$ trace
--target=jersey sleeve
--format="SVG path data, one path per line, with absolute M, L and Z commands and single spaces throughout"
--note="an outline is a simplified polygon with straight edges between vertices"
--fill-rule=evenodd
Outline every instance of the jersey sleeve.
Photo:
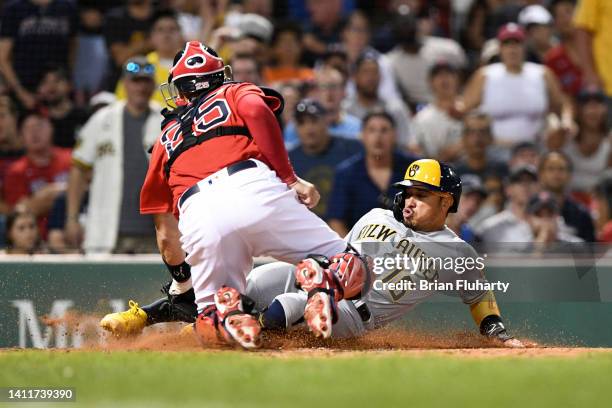
M 285 147 L 281 129 L 271 108 L 265 98 L 262 91 L 258 89 L 245 88 L 243 91 L 238 90 L 235 98 L 237 113 L 243 119 L 251 134 L 255 143 L 269 165 L 274 169 L 281 180 L 288 185 L 298 180 L 291 164 Z
M 468 282 L 487 282 L 484 273 L 484 259 L 468 244 L 464 242 L 458 245 L 458 255 L 455 261 L 462 259 L 461 263 L 455 263 L 455 270 L 457 279 L 464 280 Z M 483 290 L 459 290 L 459 295 L 464 304 L 473 304 L 478 302 L 488 291 Z M 456 273 L 461 271 L 462 268 L 464 270 L 460 273 Z M 463 268 L 459 267 L 463 264 Z
M 96 156 L 96 149 L 99 130 L 101 128 L 103 119 L 104 111 L 99 111 L 87 121 L 79 133 L 76 145 L 72 153 L 73 164 L 86 168 L 92 168 L 94 164 Z
M 169 213 L 173 212 L 173 195 L 165 177 L 164 166 L 166 155 L 164 147 L 161 143 L 155 143 L 151 156 L 148 169 L 140 195 L 140 210 L 141 214 L 152 214 Z

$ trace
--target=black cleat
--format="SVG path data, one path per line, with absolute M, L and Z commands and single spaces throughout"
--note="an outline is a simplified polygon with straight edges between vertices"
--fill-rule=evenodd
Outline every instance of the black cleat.
M 173 295 L 169 294 L 169 290 L 171 283 L 170 281 L 162 287 L 162 292 L 166 294 L 166 297 L 159 299 L 151 304 L 141 308 L 147 313 L 147 325 L 165 322 L 171 322 L 180 321 L 190 323 L 194 323 L 197 316 L 197 307 L 195 303 L 195 294 L 193 288 L 184 293 L 177 295 Z

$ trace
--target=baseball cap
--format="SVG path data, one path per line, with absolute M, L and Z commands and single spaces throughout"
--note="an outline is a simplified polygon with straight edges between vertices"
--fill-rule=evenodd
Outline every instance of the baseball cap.
M 511 169 L 510 173 L 509 178 L 510 183 L 512 183 L 520 181 L 522 177 L 526 175 L 532 177 L 533 181 L 538 181 L 537 170 L 534 166 L 528 165 L 521 165 L 515 167 Z
M 592 100 L 595 100 L 599 102 L 606 102 L 607 98 L 606 94 L 598 87 L 588 87 L 586 88 L 582 88 L 579 92 L 576 99 L 580 102 L 584 102 Z
M 310 116 L 319 117 L 327 113 L 325 109 L 317 100 L 307 98 L 301 100 L 296 104 L 295 111 L 295 116 L 296 120 L 299 120 L 305 116 Z
M 556 201 L 554 197 L 550 192 L 546 191 L 542 191 L 530 197 L 527 207 L 527 213 L 534 214 L 543 209 L 548 209 L 555 213 L 558 213 L 558 206 Z
M 472 174 L 465 174 L 461 176 L 462 190 L 462 194 L 478 193 L 484 198 L 486 198 L 488 194 L 483 184 L 481 179 L 478 175 Z
M 458 72 L 458 68 L 453 64 L 448 61 L 444 60 L 439 60 L 432 65 L 429 71 L 429 77 L 433 77 L 439 73 L 444 72 L 451 72 L 456 73 Z
M 553 23 L 553 18 L 549 11 L 545 7 L 535 4 L 537 5 L 531 5 L 526 7 L 519 13 L 518 20 L 521 25 L 525 27 L 532 24 L 543 25 L 549 25 Z
M 508 23 L 501 27 L 498 31 L 497 35 L 497 39 L 502 43 L 509 40 L 513 40 L 523 42 L 525 39 L 525 33 L 522 27 L 515 23 Z
M 241 32 L 243 36 L 254 38 L 265 43 L 269 43 L 272 37 L 274 28 L 270 21 L 266 18 L 260 15 L 251 13 L 247 13 L 241 15 L 236 24 L 236 26 Z
M 122 72 L 123 77 L 130 78 L 147 78 L 154 79 L 155 67 L 143 56 L 136 56 L 131 58 L 124 64 Z

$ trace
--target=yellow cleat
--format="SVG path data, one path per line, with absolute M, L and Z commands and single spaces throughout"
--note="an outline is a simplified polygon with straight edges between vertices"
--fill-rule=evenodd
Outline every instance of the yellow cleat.
M 139 304 L 131 300 L 129 302 L 129 310 L 115 313 L 107 314 L 100 322 L 100 326 L 114 335 L 120 337 L 139 334 L 147 324 L 147 313 L 137 305 Z

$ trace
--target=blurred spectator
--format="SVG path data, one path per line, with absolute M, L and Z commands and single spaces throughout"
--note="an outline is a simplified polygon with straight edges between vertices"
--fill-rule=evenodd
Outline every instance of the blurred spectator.
M 153 49 L 148 39 L 148 34 L 151 28 L 154 9 L 152 0 L 128 0 L 126 5 L 109 10 L 105 17 L 103 33 L 110 53 L 111 59 L 107 80 L 106 88 L 113 91 L 121 74 L 121 68 L 129 58 L 138 55 L 145 55 Z
M 232 19 L 226 17 L 226 26 L 219 29 L 223 37 L 227 37 L 224 41 L 230 40 L 229 46 L 230 52 L 228 56 L 231 60 L 231 56 L 238 54 L 247 54 L 253 56 L 261 67 L 267 66 L 270 52 L 269 45 L 272 38 L 274 27 L 270 21 L 264 17 L 259 15 L 247 13 L 248 14 L 238 14 Z M 227 51 L 221 48 L 221 56 L 224 57 Z M 213 43 L 210 45 L 215 49 L 220 49 Z
M 139 192 L 148 167 L 146 151 L 153 145 L 159 133 L 161 118 L 159 105 L 149 101 L 154 89 L 154 73 L 143 68 L 148 64 L 144 57 L 135 57 L 128 60 L 123 69 L 123 79 L 127 93 L 126 100 L 113 103 L 97 111 L 80 131 L 80 142 L 74 152 L 67 194 L 66 223 L 65 227 L 67 242 L 73 246 L 79 246 L 83 233 L 79 219 L 81 202 L 90 180 L 89 203 L 85 225 L 84 248 L 86 252 L 108 253 L 112 251 L 124 253 L 156 251 L 155 235 L 152 219 L 139 213 Z
M 597 239 L 599 242 L 612 243 L 612 169 L 608 169 L 607 171 L 601 174 L 595 187 L 595 197 L 597 216 Z
M 313 70 L 303 65 L 302 64 L 302 32 L 300 27 L 295 22 L 276 25 L 272 38 L 271 45 L 270 65 L 265 68 L 263 72 L 264 79 L 266 83 L 282 82 L 295 80 L 298 81 L 309 81 L 313 79 Z
M 516 145 L 512 148 L 510 159 L 508 163 L 508 168 L 513 168 L 526 165 L 536 167 L 538 166 L 540 159 L 540 152 L 537 145 L 531 142 L 523 142 Z
M 363 119 L 369 111 L 376 110 L 384 110 L 390 114 L 394 119 L 398 145 L 403 148 L 407 148 L 410 141 L 410 121 L 409 116 L 410 112 L 407 106 L 401 100 L 387 99 L 378 97 L 378 89 L 380 81 L 380 71 L 377 59 L 375 55 L 370 53 L 366 53 L 359 58 L 356 64 L 353 78 L 356 88 L 356 94 L 346 99 L 345 104 L 346 112 L 358 118 Z
M 526 60 L 535 63 L 543 63 L 545 54 L 550 50 L 552 46 L 553 35 L 552 29 L 553 17 L 547 9 L 541 5 L 537 4 L 533 4 L 526 7 L 520 12 L 518 20 L 521 25 L 526 29 Z
M 233 79 L 238 82 L 249 82 L 257 85 L 261 85 L 263 84 L 261 67 L 255 58 L 249 54 L 235 54 L 230 61 L 230 65 L 232 69 Z
M 109 53 L 102 33 L 103 31 L 104 16 L 108 10 L 122 4 L 122 0 L 110 0 L 106 1 L 94 0 L 78 0 L 78 8 L 80 21 L 73 75 L 73 84 L 75 91 L 75 100 L 78 106 L 85 106 L 87 98 L 102 89 L 103 83 L 109 63 Z
M 299 145 L 289 151 L 289 157 L 296 173 L 300 177 L 310 181 L 316 186 L 320 193 L 321 199 L 319 203 L 312 211 L 323 218 L 327 211 L 327 205 L 332 188 L 335 169 L 340 162 L 362 151 L 361 142 L 332 136 L 328 130 L 325 118 L 327 112 L 317 100 L 305 99 L 296 104 L 295 117 L 299 139 Z
M 207 13 L 206 6 L 210 7 L 214 2 L 193 0 L 168 0 L 166 5 L 176 12 L 181 33 L 184 41 L 205 41 L 208 33 L 204 31 L 206 27 L 211 25 L 212 16 Z
M 327 48 L 327 44 L 336 43 L 340 40 L 339 35 L 342 23 L 342 0 L 306 0 L 306 4 L 310 17 L 306 27 L 306 31 L 303 42 L 306 50 L 311 61 L 324 54 Z
M 463 42 L 466 48 L 472 55 L 479 54 L 488 39 L 494 38 L 500 26 L 509 22 L 517 21 L 518 15 L 521 5 L 514 2 L 509 2 L 506 0 L 474 0 L 471 5 L 463 32 Z
M 280 84 L 277 89 L 283 97 L 285 104 L 281 117 L 281 124 L 284 128 L 286 132 L 287 124 L 291 124 L 295 130 L 294 119 L 295 107 L 299 101 L 303 96 L 301 87 L 294 83 L 286 83 Z M 284 143 L 288 150 L 297 144 L 297 135 L 291 143 Z
M 562 129 L 569 132 L 575 129 L 571 103 L 563 94 L 557 79 L 547 67 L 525 61 L 524 32 L 520 26 L 510 23 L 501 28 L 497 37 L 500 42 L 500 52 L 501 62 L 482 67 L 473 75 L 464 91 L 464 110 L 468 111 L 477 107 L 492 117 L 493 133 L 495 143 L 508 149 L 521 141 L 537 142 L 543 129 L 545 117 L 549 110 L 560 112 Z
M 20 211 L 25 210 L 34 214 L 38 219 L 41 236 L 46 239 L 47 231 L 47 217 L 55 199 L 66 189 L 66 183 L 70 166 L 70 150 L 53 146 L 52 141 L 53 127 L 49 118 L 38 112 L 33 111 L 27 113 L 22 119 L 20 129 L 26 156 L 19 159 L 9 166 L 6 172 L 3 185 L 3 196 L 9 206 Z
M 72 0 L 24 0 L 5 2 L 0 23 L 0 71 L 11 90 L 25 108 L 32 109 L 36 102 L 34 93 L 43 75 L 45 66 L 50 63 L 62 66 L 72 66 L 72 57 L 75 50 L 75 39 L 77 28 L 77 11 Z
M 608 97 L 612 97 L 612 55 L 610 51 L 612 47 L 612 3 L 608 0 L 580 0 L 574 15 L 574 23 L 577 28 L 576 34 L 577 48 L 579 55 L 579 59 L 583 73 L 584 85 L 599 87 L 605 90 Z M 609 122 L 612 122 L 612 108 L 610 108 L 610 99 L 608 99 L 609 107 Z
M 531 249 L 536 253 L 540 253 L 557 248 L 553 244 L 564 243 L 577 243 L 583 241 L 568 231 L 559 213 L 559 208 L 555 199 L 548 191 L 541 191 L 530 198 L 527 207 L 527 217 L 528 223 L 531 228 L 532 237 L 530 237 L 532 241 Z
M 360 56 L 366 52 L 377 56 L 380 69 L 381 79 L 378 90 L 379 97 L 389 99 L 400 99 L 401 96 L 397 87 L 388 56 L 380 53 L 370 45 L 371 37 L 371 33 L 370 24 L 368 18 L 364 12 L 356 9 L 345 21 L 342 28 L 341 35 L 341 44 L 338 44 L 346 54 L 346 63 L 352 70 Z M 352 81 L 348 81 L 347 86 L 347 94 L 352 96 L 355 92 L 355 85 Z
M 461 197 L 459 202 L 459 206 L 456 213 L 450 214 L 447 220 L 447 226 L 451 229 L 462 239 L 468 243 L 472 244 L 477 240 L 475 232 L 469 222 L 479 211 L 488 196 L 485 188 L 482 183 L 481 179 L 477 176 L 468 174 L 461 177 L 462 189 Z
M 405 101 L 412 107 L 418 104 L 429 103 L 432 99 L 432 95 L 428 85 L 428 73 L 431 65 L 440 60 L 444 60 L 458 67 L 464 67 L 466 63 L 465 54 L 460 46 L 453 40 L 444 38 L 427 36 L 423 37 L 419 36 L 415 17 L 410 14 L 397 16 L 393 26 L 393 32 L 396 45 L 388 54 L 393 73 Z
M 346 113 L 342 107 L 342 103 L 345 97 L 345 79 L 339 71 L 331 67 L 325 66 L 315 71 L 315 88 L 313 93 L 316 98 L 323 106 L 326 111 L 326 115 L 323 119 L 328 125 L 328 132 L 333 136 L 356 140 L 358 139 L 361 126 L 361 120 L 353 115 Z M 297 142 L 298 137 L 295 123 L 288 123 L 284 131 L 285 143 L 290 146 Z
M 168 10 L 160 10 L 155 13 L 151 19 L 151 29 L 148 36 L 153 51 L 146 55 L 147 61 L 154 67 L 156 88 L 152 99 L 162 106 L 166 105 L 164 99 L 159 89 L 160 85 L 168 81 L 169 71 L 173 64 L 173 60 L 177 52 L 184 47 L 184 43 L 179 24 L 177 15 L 172 11 Z M 123 82 L 119 79 L 115 92 L 117 99 L 125 99 L 126 93 Z
M 508 201 L 505 210 L 488 218 L 482 222 L 477 232 L 482 241 L 488 245 L 492 243 L 507 242 L 517 243 L 501 249 L 508 251 L 521 251 L 529 248 L 530 244 L 533 240 L 533 235 L 528 221 L 527 210 L 528 199 L 538 191 L 537 176 L 536 169 L 528 166 L 524 166 L 513 169 L 509 177 L 509 181 L 506 187 L 506 194 Z M 491 248 L 500 247 L 492 244 Z
M 356 221 L 373 208 L 390 208 L 394 195 L 394 191 L 390 191 L 391 184 L 397 180 L 402 180 L 407 167 L 417 158 L 399 152 L 395 149 L 397 137 L 394 119 L 390 114 L 383 111 L 372 111 L 363 118 L 361 136 L 365 152 L 346 160 L 338 166 L 334 180 L 333 188 L 328 205 L 327 219 L 331 228 L 335 230 L 340 236 L 345 236 Z
M 576 137 L 568 142 L 564 150 L 572 161 L 574 169 L 573 175 L 570 185 L 572 191 L 578 192 L 586 199 L 585 195 L 591 192 L 597 181 L 598 176 L 606 169 L 612 166 L 612 143 L 610 139 L 609 127 L 606 123 L 606 95 L 601 91 L 585 89 L 578 96 L 578 119 L 579 131 Z
M 40 102 L 46 110 L 53 126 L 53 144 L 58 147 L 72 148 L 75 144 L 77 131 L 87 119 L 87 112 L 83 109 L 75 106 L 71 98 L 72 86 L 67 72 L 62 67 L 53 67 L 46 70 L 38 87 L 37 94 Z
M 460 177 L 464 174 L 474 174 L 485 180 L 489 177 L 494 176 L 500 179 L 504 179 L 507 175 L 508 171 L 507 165 L 493 156 L 490 151 L 492 143 L 491 124 L 490 116 L 481 112 L 475 111 L 470 113 L 464 118 L 463 125 L 462 144 L 464 152 L 464 156 L 456 162 L 455 168 Z
M 36 217 L 32 213 L 24 211 L 14 211 L 7 217 L 6 230 L 6 254 L 15 255 L 31 255 L 37 253 L 42 253 L 46 252 L 43 245 L 36 223 Z
M 7 169 L 14 162 L 24 155 L 24 151 L 22 142 L 17 133 L 17 120 L 15 107 L 9 97 L 5 96 L 0 96 L 0 189 L 1 189 Z M 0 199 L 0 214 L 4 215 L 9 213 L 10 207 L 5 202 L 2 196 Z
M 327 111 L 327 118 L 329 122 L 329 132 L 334 136 L 352 139 L 358 139 L 361 128 L 361 119 L 346 112 L 342 106 L 346 96 L 345 90 L 346 86 L 346 79 L 341 72 L 332 68 L 326 68 L 324 67 L 316 71 L 315 82 L 315 91 L 317 97 Z
M 559 152 L 550 152 L 541 157 L 539 168 L 539 180 L 542 189 L 549 191 L 552 195 L 556 202 L 556 206 L 568 227 L 571 229 L 570 233 L 579 237 L 586 242 L 595 242 L 594 226 L 589 212 L 574 200 L 567 195 L 567 189 L 570 183 L 572 172 L 571 163 L 565 155 Z
M 444 161 L 453 161 L 457 159 L 463 148 L 461 141 L 462 123 L 452 116 L 460 83 L 459 74 L 455 66 L 444 62 L 438 62 L 429 70 L 429 82 L 435 99 L 415 115 L 412 121 L 414 138 L 411 143 L 411 150 L 420 155 L 427 157 L 434 157 Z
M 576 96 L 582 86 L 582 73 L 580 65 L 576 29 L 572 23 L 576 0 L 554 0 L 551 5 L 554 21 L 554 25 L 560 42 L 546 53 L 544 58 L 544 62 L 557 76 L 564 92 L 569 95 Z

